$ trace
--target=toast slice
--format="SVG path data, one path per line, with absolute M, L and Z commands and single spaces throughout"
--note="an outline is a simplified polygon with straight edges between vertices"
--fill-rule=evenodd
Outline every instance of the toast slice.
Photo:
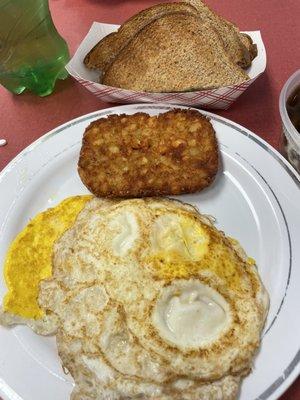
M 99 69 L 104 71 L 117 55 L 142 28 L 152 21 L 164 15 L 175 12 L 179 12 L 181 11 L 197 15 L 197 11 L 193 6 L 183 2 L 171 3 L 158 4 L 144 10 L 128 19 L 125 23 L 121 25 L 117 32 L 115 32 L 105 37 L 98 43 L 91 50 L 84 58 L 84 64 L 91 69 Z
M 219 34 L 223 42 L 225 49 L 236 64 L 245 69 L 251 65 L 251 62 L 257 54 L 257 49 L 249 36 L 241 33 L 240 32 L 237 26 L 219 16 L 200 0 L 184 0 L 189 4 L 196 8 L 201 18 L 206 21 L 209 21 L 213 27 Z
M 136 35 L 118 55 L 106 70 L 103 77 L 103 84 L 115 87 L 139 91 L 154 92 L 173 92 L 210 89 L 242 83 L 249 79 L 248 75 L 237 65 L 230 58 L 224 48 L 221 38 L 209 22 L 204 22 L 197 16 L 180 12 L 166 15 L 153 21 L 140 30 Z
M 117 32 L 112 32 L 106 36 L 92 48 L 86 56 L 85 55 L 84 62 L 85 66 L 90 69 L 103 69 L 104 61 L 102 60 L 110 60 L 111 56 L 111 48 L 113 48 L 115 40 L 116 40 Z M 101 42 L 105 42 L 105 45 L 102 45 Z

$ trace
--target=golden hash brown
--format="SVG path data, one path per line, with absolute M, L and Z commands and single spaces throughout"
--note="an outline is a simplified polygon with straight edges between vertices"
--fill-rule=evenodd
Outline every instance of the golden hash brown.
M 78 171 L 82 181 L 89 190 L 97 196 L 112 197 L 134 197 L 170 195 L 195 192 L 207 187 L 213 180 L 218 170 L 218 146 L 213 127 L 207 118 L 194 110 L 173 110 L 156 116 L 150 116 L 144 113 L 137 113 L 133 115 L 111 115 L 93 122 L 89 125 L 84 134 L 78 165 Z

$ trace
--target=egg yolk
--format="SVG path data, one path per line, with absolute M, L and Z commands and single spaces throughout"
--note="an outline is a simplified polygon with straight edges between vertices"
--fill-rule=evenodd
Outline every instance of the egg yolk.
M 47 210 L 35 216 L 25 228 L 19 233 L 10 246 L 6 258 L 4 268 L 4 276 L 8 291 L 4 299 L 3 305 L 4 311 L 26 318 L 38 319 L 44 316 L 43 310 L 39 307 L 38 302 L 39 284 L 42 280 L 50 277 L 52 273 L 52 252 L 55 241 L 74 223 L 77 216 L 87 202 L 92 196 L 87 195 L 83 196 L 75 196 L 65 199 L 55 207 Z
M 205 231 L 201 226 L 200 223 L 192 219 L 186 217 L 164 216 L 156 227 L 155 232 L 156 240 L 155 238 L 156 243 L 155 247 L 157 248 L 156 257 L 166 263 L 189 261 L 197 261 L 201 260 L 208 250 L 209 237 Z
M 152 247 L 153 245 L 152 255 L 149 260 L 155 274 L 159 279 L 163 279 L 171 281 L 174 279 L 188 279 L 199 273 L 199 271 L 206 271 L 213 274 L 223 280 L 227 286 L 236 291 L 241 290 L 241 281 L 244 271 L 245 265 L 235 252 L 226 242 L 222 237 L 222 235 L 218 235 L 209 227 L 196 220 L 184 216 L 176 217 L 171 215 L 160 217 L 157 221 L 153 232 Z M 248 259 L 247 264 L 250 266 L 256 262 L 252 259 Z

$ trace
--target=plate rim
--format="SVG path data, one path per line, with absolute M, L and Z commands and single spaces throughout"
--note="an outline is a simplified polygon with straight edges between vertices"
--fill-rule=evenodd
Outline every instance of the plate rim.
M 184 106 L 173 104 L 157 102 L 159 103 L 142 103 L 119 105 L 101 109 L 85 114 L 65 122 L 41 136 L 27 146 L 13 158 L 9 162 L 0 172 L 0 186 L 3 179 L 26 155 L 30 153 L 41 143 L 46 141 L 57 134 L 77 124 L 93 118 L 100 114 L 112 114 L 114 109 L 124 109 L 124 114 L 129 109 L 134 109 L 140 107 L 157 110 L 159 113 L 159 108 L 167 110 L 175 108 L 188 109 L 193 109 L 207 116 L 213 120 L 224 124 L 236 130 L 241 134 L 251 139 L 266 151 L 279 163 L 292 179 L 297 186 L 300 187 L 300 175 L 278 151 L 266 141 L 256 134 L 247 128 L 231 120 L 214 113 L 204 110 L 189 106 Z M 300 373 L 300 348 L 290 363 L 285 369 L 280 377 L 275 380 L 262 394 L 258 396 L 256 400 L 267 400 L 278 399 L 297 378 Z M 2 389 L 4 383 L 0 376 L 0 393 Z

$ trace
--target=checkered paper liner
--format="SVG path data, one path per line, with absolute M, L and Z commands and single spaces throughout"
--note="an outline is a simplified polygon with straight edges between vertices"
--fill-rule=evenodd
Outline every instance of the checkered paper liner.
M 254 60 L 251 67 L 246 71 L 251 79 L 241 84 L 229 86 L 211 90 L 174 93 L 151 93 L 122 89 L 108 86 L 98 83 L 99 79 L 99 71 L 88 70 L 82 62 L 85 56 L 97 42 L 110 33 L 117 30 L 119 26 L 115 25 L 94 22 L 91 27 L 88 33 L 81 43 L 74 55 L 67 65 L 66 68 L 69 73 L 73 77 L 101 100 L 105 102 L 118 103 L 141 103 L 139 102 L 152 103 L 157 102 L 183 105 L 214 109 L 226 109 L 256 80 L 259 75 L 263 73 L 266 67 L 266 51 L 261 36 L 260 31 L 244 32 L 251 36 L 258 49 L 258 55 Z

